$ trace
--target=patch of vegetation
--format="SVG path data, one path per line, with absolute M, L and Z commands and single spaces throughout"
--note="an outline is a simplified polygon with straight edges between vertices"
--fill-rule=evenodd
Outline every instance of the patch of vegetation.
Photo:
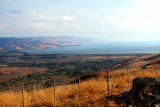
M 103 70 L 101 69 L 108 69 L 119 62 L 130 59 L 131 57 L 135 58 L 140 56 L 140 54 L 136 54 L 118 55 L 68 55 L 48 54 L 34 54 L 23 53 L 19 54 L 11 54 L 5 55 L 7 54 L 0 55 L 0 64 L 2 65 L 6 65 L 9 67 L 40 67 L 47 68 L 47 71 L 35 74 L 29 74 L 26 76 L 13 79 L 1 82 L 0 85 L 3 88 L 7 87 L 7 83 L 13 85 L 10 87 L 16 86 L 20 86 L 19 84 L 23 82 L 25 84 L 26 88 L 29 88 L 35 84 L 42 85 L 40 86 L 46 87 L 50 87 L 52 86 L 53 78 L 57 78 L 57 85 L 65 84 L 73 82 L 78 76 L 81 76 L 90 73 L 99 72 Z

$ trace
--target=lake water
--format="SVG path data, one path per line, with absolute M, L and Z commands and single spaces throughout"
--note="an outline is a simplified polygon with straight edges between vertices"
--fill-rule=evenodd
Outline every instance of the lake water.
M 80 46 L 74 46 L 64 47 L 60 47 L 48 49 L 32 50 L 25 50 L 25 52 L 33 53 L 37 53 L 54 54 L 120 54 L 137 53 L 160 53 L 160 43 L 159 41 L 156 41 L 152 42 L 118 42 L 102 44 L 92 44 Z

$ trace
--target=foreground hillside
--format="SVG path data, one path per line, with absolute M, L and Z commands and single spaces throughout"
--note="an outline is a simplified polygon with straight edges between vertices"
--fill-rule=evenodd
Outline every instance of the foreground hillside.
M 80 84 L 72 84 L 68 85 L 58 86 L 55 89 L 55 105 L 58 107 L 81 106 L 90 107 L 88 106 L 100 107 L 121 106 L 125 106 L 122 95 L 125 92 L 129 90 L 129 87 L 127 70 L 126 68 L 120 70 L 109 72 L 109 94 L 108 96 L 107 77 L 107 73 L 105 72 L 98 73 L 96 74 L 98 78 L 93 78 L 91 75 L 91 78 L 85 81 L 81 81 Z M 43 89 L 36 89 L 36 88 L 32 91 L 31 92 L 26 90 L 24 92 L 24 105 L 28 107 L 47 106 L 54 106 L 54 88 L 52 87 L 53 88 Z M 154 64 L 152 64 L 146 65 L 142 71 L 142 67 L 135 67 L 129 68 L 129 72 L 130 87 L 132 84 L 132 82 L 134 78 L 141 77 L 153 77 L 160 78 L 159 72 L 160 72 L 158 68 L 160 65 L 157 61 L 156 67 Z M 0 95 L 0 106 L 11 107 L 21 107 L 23 106 L 22 93 L 21 91 L 17 92 L 14 92 L 14 90 L 10 90 L 9 92 L 1 92 Z

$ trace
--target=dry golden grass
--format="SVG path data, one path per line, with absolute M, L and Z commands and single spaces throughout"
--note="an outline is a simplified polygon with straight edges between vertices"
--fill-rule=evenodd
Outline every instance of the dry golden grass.
M 108 96 L 107 85 L 106 73 L 104 72 L 100 74 L 98 79 L 93 79 L 85 81 L 81 81 L 80 86 L 80 98 L 79 100 L 79 95 L 78 84 L 74 84 L 59 86 L 56 87 L 56 98 L 55 103 L 56 101 L 56 107 L 75 107 L 79 106 L 84 107 L 106 107 L 121 106 L 125 106 L 125 104 L 123 101 L 122 96 L 121 98 L 123 92 L 129 91 L 128 84 L 128 75 L 126 69 L 125 69 L 117 71 L 109 72 L 109 84 L 110 92 Z M 24 103 L 25 107 L 40 107 L 42 106 L 47 107 L 54 106 L 54 89 L 52 88 L 47 88 L 49 89 L 45 89 L 41 90 L 41 89 L 31 92 L 24 91 Z M 21 107 L 23 106 L 22 97 L 22 93 L 20 92 L 1 92 L 0 95 L 0 107 Z M 130 80 L 131 84 L 129 85 L 132 85 L 133 79 L 139 77 L 144 77 L 144 76 L 143 72 L 141 68 L 134 68 L 130 69 Z M 155 69 L 152 68 L 155 66 L 150 66 L 145 69 L 145 77 L 152 77 L 160 78 L 160 76 L 157 71 L 157 75 L 155 75 Z

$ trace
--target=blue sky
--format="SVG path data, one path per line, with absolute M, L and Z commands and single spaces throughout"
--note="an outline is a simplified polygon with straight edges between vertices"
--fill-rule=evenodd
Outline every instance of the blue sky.
M 160 31 L 159 33 L 160 25 L 160 12 L 159 14 L 160 6 L 160 0 L 0 0 L 0 37 L 26 37 L 49 36 L 71 36 L 86 37 L 90 37 L 108 40 L 113 41 L 141 41 L 156 40 L 160 40 Z

